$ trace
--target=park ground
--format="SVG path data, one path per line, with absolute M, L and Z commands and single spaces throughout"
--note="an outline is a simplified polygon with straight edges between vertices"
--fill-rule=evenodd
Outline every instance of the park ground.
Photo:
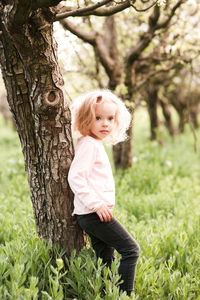
M 197 142 L 197 152 L 194 151 L 195 140 L 194 135 L 189 126 L 186 126 L 185 133 L 171 138 L 163 127 L 160 132 L 158 137 L 164 141 L 162 147 L 158 142 L 149 140 L 149 132 L 148 117 L 144 109 L 138 109 L 134 121 L 134 144 L 133 167 L 125 171 L 121 170 L 114 173 L 116 185 L 116 206 L 114 214 L 140 244 L 141 254 L 138 262 L 135 289 L 135 299 L 142 300 L 146 299 L 159 300 L 169 299 L 192 300 L 200 299 L 200 242 L 199 238 L 200 222 L 200 130 L 196 130 Z M 103 266 L 100 261 L 96 262 L 92 249 L 85 249 L 76 257 L 74 252 L 70 260 L 66 260 L 64 265 L 64 251 L 60 249 L 55 249 L 57 259 L 51 259 L 49 252 L 49 245 L 44 241 L 40 241 L 36 232 L 23 158 L 19 141 L 16 133 L 12 128 L 11 124 L 7 124 L 0 117 L 0 247 L 0 299 L 10 299 L 14 300 L 23 299 L 75 299 L 82 300 L 105 299 L 109 300 L 122 299 L 130 299 L 125 295 L 118 295 L 117 283 L 119 278 L 116 272 L 120 257 L 118 255 L 112 267 L 112 272 Z M 111 159 L 111 150 L 108 146 L 107 150 Z

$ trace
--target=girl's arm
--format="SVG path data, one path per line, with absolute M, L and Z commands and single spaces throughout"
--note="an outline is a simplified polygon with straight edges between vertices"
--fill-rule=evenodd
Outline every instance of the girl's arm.
M 73 192 L 80 202 L 92 212 L 96 211 L 103 205 L 103 201 L 100 200 L 95 193 L 88 184 L 88 179 L 90 176 L 95 161 L 96 153 L 96 149 L 95 145 L 91 142 L 85 142 L 78 146 L 77 151 L 70 168 L 68 177 L 68 181 Z

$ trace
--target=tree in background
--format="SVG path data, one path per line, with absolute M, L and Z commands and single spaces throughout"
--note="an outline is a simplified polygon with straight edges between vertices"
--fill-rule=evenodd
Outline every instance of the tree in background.
M 129 103 L 129 108 L 133 115 L 134 110 L 135 92 L 141 88 L 151 75 L 151 77 L 157 73 L 152 74 L 152 68 L 150 67 L 146 79 L 142 78 L 142 83 L 136 81 L 136 79 L 142 70 L 136 66 L 143 53 L 145 52 L 147 62 L 152 53 L 147 49 L 152 47 L 152 42 L 155 37 L 161 35 L 162 31 L 163 31 L 170 27 L 170 23 L 177 10 L 186 1 L 177 1 L 174 5 L 174 1 L 167 1 L 166 6 L 162 7 L 155 5 L 152 12 L 148 11 L 152 6 L 142 9 L 148 12 L 147 23 L 145 27 L 139 34 L 135 35 L 135 39 L 132 38 L 131 33 L 135 31 L 131 28 L 138 28 L 138 22 L 142 21 L 130 12 L 124 14 L 124 23 L 120 22 L 118 28 L 117 26 L 115 17 L 109 15 L 109 5 L 107 8 L 107 16 L 105 19 L 103 26 L 103 32 L 95 28 L 96 23 L 91 20 L 86 14 L 82 14 L 84 17 L 84 22 L 81 24 L 77 24 L 67 19 L 60 20 L 62 26 L 93 47 L 96 58 L 96 66 L 100 62 L 104 69 L 108 77 L 108 82 L 106 87 L 116 91 L 123 99 Z M 114 146 L 114 160 L 116 169 L 121 168 L 126 168 L 132 166 L 132 127 L 131 125 L 128 131 L 129 139 L 125 142 Z M 122 26 L 123 43 L 119 43 L 119 36 L 117 33 Z M 128 23 L 126 30 L 124 30 L 124 24 Z M 102 81 L 99 80 L 99 84 L 102 88 Z M 96 71 L 99 72 L 99 66 Z M 144 56 L 142 60 L 146 60 Z M 160 64 L 158 60 L 156 64 Z M 139 10 L 135 7 L 134 5 L 135 10 Z
M 188 123 L 194 128 L 199 128 L 198 116 L 200 111 L 200 95 L 198 75 L 194 77 L 192 73 L 196 70 L 198 73 L 198 66 L 195 70 L 182 69 L 178 76 L 174 76 L 170 83 L 166 81 L 162 91 L 162 97 L 165 98 L 163 95 L 165 93 L 167 93 L 169 103 L 174 107 L 177 112 L 179 116 L 179 121 L 178 132 L 182 133 L 184 132 L 185 124 Z M 184 85 L 185 89 L 182 89 Z
M 199 4 L 192 5 L 188 3 L 187 6 L 183 6 L 179 13 L 174 16 L 172 22 L 172 27 L 170 23 L 160 35 L 154 37 L 152 50 L 148 53 L 144 53 L 136 62 L 135 82 L 142 82 L 143 89 L 140 89 L 140 95 L 142 92 L 143 98 L 146 102 L 150 117 L 151 131 L 151 139 L 156 139 L 159 134 L 159 121 L 157 109 L 159 105 L 162 107 L 163 114 L 165 119 L 165 123 L 171 135 L 178 132 L 182 132 L 183 123 L 193 121 L 195 128 L 198 122 L 197 118 L 199 102 L 198 97 L 198 76 L 196 76 L 199 68 L 199 42 L 197 36 L 199 13 Z M 173 105 L 179 117 L 179 130 L 172 123 L 172 119 L 170 111 Z
M 171 108 L 168 98 L 161 93 L 161 89 L 163 91 L 164 87 L 172 83 L 174 77 L 178 75 L 185 65 L 191 62 L 191 59 L 187 58 L 180 54 L 172 55 L 166 52 L 165 48 L 168 34 L 169 34 L 167 28 L 165 34 L 163 32 L 159 39 L 159 43 L 155 45 L 151 52 L 147 55 L 142 56 L 135 62 L 134 66 L 135 72 L 134 77 L 136 89 L 134 89 L 135 93 L 139 93 L 140 97 L 145 101 L 148 111 L 150 122 L 150 132 L 151 140 L 157 140 L 159 136 L 160 145 L 164 143 L 160 139 L 159 128 L 160 122 L 158 114 L 158 107 L 159 105 L 162 109 L 163 116 L 165 120 L 165 124 L 169 132 L 169 134 L 173 136 L 177 131 L 172 121 Z

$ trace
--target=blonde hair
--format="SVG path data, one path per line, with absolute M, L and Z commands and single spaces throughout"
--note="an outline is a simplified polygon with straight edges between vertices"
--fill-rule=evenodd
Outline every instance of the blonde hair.
M 126 132 L 130 124 L 131 116 L 122 100 L 121 100 L 109 90 L 95 90 L 88 93 L 82 95 L 77 98 L 73 102 L 71 106 L 72 118 L 72 131 L 74 136 L 77 137 L 90 135 L 91 126 L 95 119 L 95 113 L 96 105 L 103 103 L 105 101 L 110 101 L 116 104 L 117 108 L 115 121 L 115 125 L 110 135 L 105 139 L 112 144 L 115 144 L 122 141 L 126 139 Z

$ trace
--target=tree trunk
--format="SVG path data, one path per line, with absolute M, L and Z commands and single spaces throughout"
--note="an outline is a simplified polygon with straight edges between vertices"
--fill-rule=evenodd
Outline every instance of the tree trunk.
M 112 62 L 107 68 L 105 67 L 106 72 L 109 78 L 109 82 L 108 85 L 109 89 L 114 90 L 115 90 L 116 86 L 120 84 L 122 79 L 122 65 L 120 59 L 118 47 L 118 40 L 116 24 L 115 18 L 114 16 L 110 16 L 105 18 L 104 27 L 104 43 L 106 47 L 105 49 L 108 50 L 104 53 L 105 57 L 107 52 L 107 54 L 110 58 Z M 101 59 L 101 60 L 103 64 L 103 59 Z
M 199 128 L 198 118 L 198 114 L 197 107 L 195 111 L 195 109 L 191 109 L 190 114 L 190 119 L 195 129 Z
M 132 165 L 132 161 L 133 155 L 132 150 L 133 146 L 132 137 L 132 121 L 128 130 L 127 129 L 127 134 L 128 138 L 125 141 L 113 146 L 113 156 L 115 168 L 116 170 L 121 168 L 124 169 L 130 168 Z
M 121 168 L 124 169 L 130 168 L 132 166 L 133 150 L 133 122 L 134 110 L 132 105 L 130 105 L 129 111 L 131 115 L 132 119 L 130 126 L 127 132 L 128 139 L 123 142 L 113 146 L 113 156 L 115 168 L 116 170 Z M 128 98 L 130 102 L 133 101 L 133 93 L 135 82 L 135 72 L 134 65 L 135 64 L 131 65 L 127 62 L 126 61 L 125 70 L 125 86 L 127 87 L 128 93 Z
M 53 25 L 52 27 L 53 14 L 50 9 L 37 9 L 31 16 L 27 23 L 20 25 L 16 24 L 12 25 L 9 16 L 4 15 L 1 20 L 0 24 L 2 33 L 0 37 L 1 41 L 0 56 L 3 77 L 7 91 L 8 101 L 15 120 L 17 129 L 20 139 L 25 160 L 25 165 L 28 176 L 31 197 L 38 234 L 40 238 L 44 238 L 52 245 L 59 244 L 62 248 L 66 248 L 68 256 L 74 248 L 80 250 L 84 244 L 84 237 L 83 233 L 72 216 L 73 204 L 73 195 L 69 188 L 67 180 L 67 175 L 74 152 L 70 127 L 70 112 L 66 102 L 63 88 L 64 84 L 58 65 L 56 54 L 56 50 L 57 46 L 53 38 Z
M 152 86 L 149 85 L 148 92 L 148 98 L 147 103 L 150 120 L 151 136 L 151 140 L 156 140 L 157 138 L 157 134 L 159 123 L 158 125 L 157 107 L 158 100 L 157 89 L 156 89 Z
M 186 120 L 186 115 L 184 109 L 180 109 L 176 112 L 178 112 L 179 118 L 179 131 L 180 133 L 184 133 L 185 126 Z
M 188 119 L 187 104 L 187 102 L 186 104 L 182 95 L 180 95 L 176 92 L 177 93 L 172 93 L 170 96 L 170 102 L 171 104 L 175 109 L 179 117 L 179 121 L 178 130 L 179 133 L 183 133 L 184 131 L 185 124 L 187 119 Z
M 165 123 L 170 135 L 173 136 L 174 136 L 175 132 L 175 129 L 172 121 L 170 107 L 169 103 L 167 98 L 161 98 L 163 99 L 159 99 L 160 104 L 162 108 L 163 114 L 165 118 Z

